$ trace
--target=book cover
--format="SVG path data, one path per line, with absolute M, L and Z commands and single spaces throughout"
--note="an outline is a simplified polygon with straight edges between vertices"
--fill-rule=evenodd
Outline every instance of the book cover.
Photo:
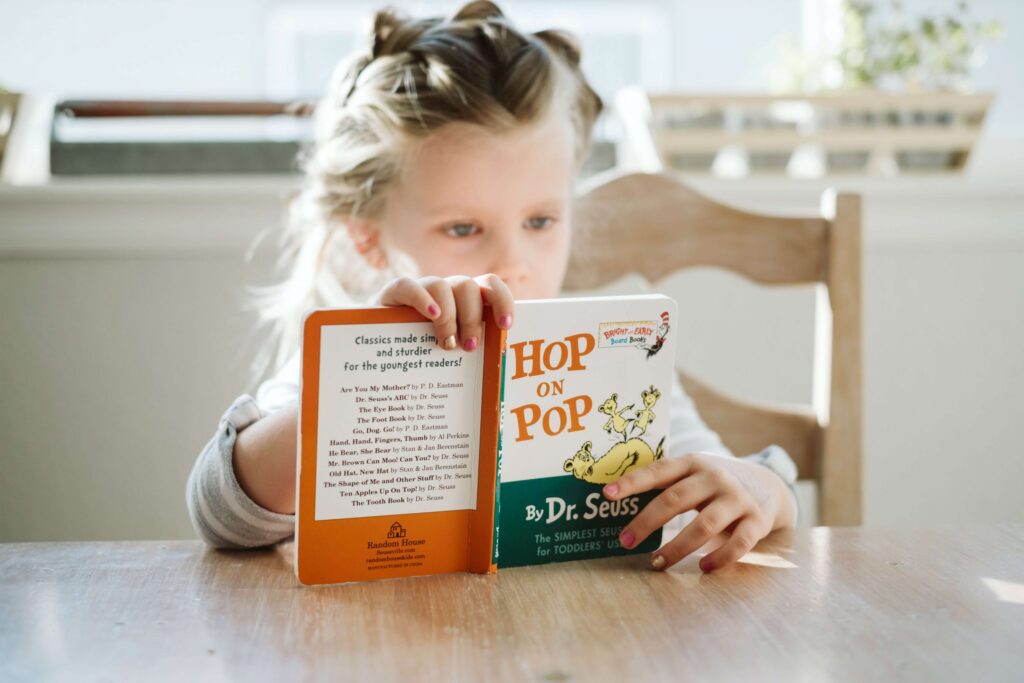
M 464 571 L 492 574 L 497 568 L 652 551 L 661 544 L 660 530 L 631 550 L 618 546 L 618 531 L 660 491 L 650 491 L 618 501 L 605 500 L 601 487 L 628 472 L 665 456 L 676 340 L 670 331 L 676 315 L 675 301 L 663 295 L 517 301 L 514 326 L 507 333 L 486 316 L 480 347 L 474 352 L 438 348 L 431 323 L 409 306 L 314 310 L 303 323 L 297 471 L 296 574 L 307 585 Z
M 315 310 L 303 322 L 297 469 L 295 571 L 301 584 L 320 584 L 463 571 L 489 573 L 497 570 L 493 559 L 500 374 L 505 331 L 486 320 L 477 351 L 440 350 L 433 335 L 433 324 L 409 306 Z
M 504 567 L 654 551 L 661 543 L 660 529 L 632 549 L 621 548 L 617 534 L 660 490 L 651 491 L 610 502 L 601 493 L 603 486 L 632 470 L 664 457 L 670 422 L 671 391 L 675 362 L 675 335 L 670 331 L 676 316 L 676 303 L 669 296 L 652 295 L 516 301 L 516 319 L 507 339 L 503 374 L 497 564 Z

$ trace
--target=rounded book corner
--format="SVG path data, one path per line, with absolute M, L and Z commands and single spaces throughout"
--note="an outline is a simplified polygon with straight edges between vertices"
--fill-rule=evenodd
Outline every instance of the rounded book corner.
M 325 310 L 321 309 L 314 309 L 305 313 L 302 319 L 301 328 L 304 334 L 313 326 L 319 325 L 320 316 L 321 318 Z
M 296 562 L 295 571 L 295 576 L 298 583 L 303 586 L 310 586 L 315 584 L 308 575 L 308 571 L 298 562 Z

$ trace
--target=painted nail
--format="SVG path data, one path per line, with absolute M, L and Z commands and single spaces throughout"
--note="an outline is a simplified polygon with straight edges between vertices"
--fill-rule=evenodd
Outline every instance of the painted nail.
M 467 339 L 464 345 L 465 350 L 471 351 L 477 348 L 478 341 L 476 337 L 471 337 Z
M 624 547 L 628 548 L 632 546 L 635 541 L 635 535 L 631 532 L 627 531 L 622 533 L 620 537 L 620 544 Z
M 439 308 L 433 303 L 428 306 L 428 312 L 431 317 L 437 316 L 439 312 Z
M 713 564 L 705 558 L 702 558 L 699 563 L 700 568 L 704 571 L 709 572 L 713 570 L 714 568 Z
M 663 568 L 666 563 L 665 559 L 662 555 L 658 555 L 653 558 L 651 563 L 652 567 L 659 570 Z
M 503 328 L 507 329 L 511 327 L 512 323 L 512 317 L 509 315 L 502 315 L 499 321 L 499 325 Z
M 443 341 L 443 347 L 448 350 L 456 349 L 457 344 L 456 338 L 454 335 L 450 335 Z
M 610 483 L 605 486 L 605 493 L 610 496 L 615 496 L 618 492 L 618 485 L 615 483 Z

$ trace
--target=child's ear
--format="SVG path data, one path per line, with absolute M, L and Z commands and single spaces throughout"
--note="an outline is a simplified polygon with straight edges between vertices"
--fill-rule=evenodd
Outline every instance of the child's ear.
M 348 217 L 344 223 L 350 238 L 354 244 L 356 249 L 368 264 L 380 271 L 388 265 L 387 257 L 381 245 L 379 230 L 373 221 L 364 218 Z

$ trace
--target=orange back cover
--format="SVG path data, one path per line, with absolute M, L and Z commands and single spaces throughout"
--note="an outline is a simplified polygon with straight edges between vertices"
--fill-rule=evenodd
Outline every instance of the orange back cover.
M 500 413 L 499 396 L 502 357 L 507 333 L 490 320 L 489 307 L 485 319 L 484 345 L 477 352 L 484 352 L 479 442 L 476 509 L 387 515 L 343 519 L 315 520 L 316 473 L 321 327 L 331 325 L 430 322 L 409 306 L 354 309 L 317 310 L 309 314 L 303 323 L 301 385 L 297 467 L 296 574 L 302 584 L 323 584 L 462 571 L 489 573 L 497 571 L 492 559 L 497 449 Z M 423 558 L 396 568 L 382 565 L 377 551 L 371 544 L 387 541 L 405 543 Z

